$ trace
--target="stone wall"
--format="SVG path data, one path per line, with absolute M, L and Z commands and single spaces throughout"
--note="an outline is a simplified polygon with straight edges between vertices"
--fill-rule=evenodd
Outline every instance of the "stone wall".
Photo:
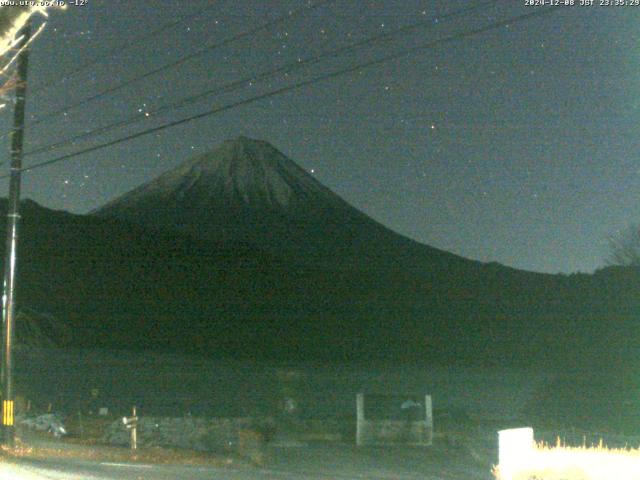
M 346 422 L 335 419 L 317 420 L 275 420 L 271 417 L 263 418 L 205 418 L 188 416 L 179 418 L 163 417 L 141 417 L 138 423 L 138 446 L 143 447 L 157 446 L 189 449 L 214 452 L 236 452 L 249 444 L 251 448 L 258 448 L 260 444 L 273 442 L 341 441 L 353 442 L 355 438 L 355 425 L 351 422 Z M 130 430 L 126 429 L 122 421 L 118 420 L 113 422 L 105 431 L 105 441 L 113 445 L 128 446 L 130 441 Z
M 165 417 L 143 417 L 139 419 L 137 432 L 138 444 L 141 447 L 159 446 L 190 449 L 204 451 L 224 451 L 232 449 L 237 445 L 242 431 L 256 431 L 262 435 L 259 430 L 267 430 L 266 422 L 259 422 L 251 418 L 212 418 L 208 419 L 192 417 L 171 418 Z M 126 429 L 122 421 L 114 421 L 107 429 L 105 433 L 105 440 L 112 445 L 128 446 L 130 441 L 130 430 Z

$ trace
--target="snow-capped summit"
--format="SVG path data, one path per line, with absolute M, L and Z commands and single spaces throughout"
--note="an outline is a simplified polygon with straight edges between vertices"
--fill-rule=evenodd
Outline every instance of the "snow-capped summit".
M 137 221 L 143 216 L 155 217 L 173 205 L 166 205 L 167 200 L 188 210 L 198 209 L 202 215 L 217 206 L 235 209 L 282 210 L 294 209 L 311 200 L 328 202 L 334 204 L 343 202 L 313 177 L 267 142 L 255 140 L 243 136 L 226 141 L 212 151 L 189 160 L 176 168 L 118 198 L 93 213 L 124 217 L 134 216 Z

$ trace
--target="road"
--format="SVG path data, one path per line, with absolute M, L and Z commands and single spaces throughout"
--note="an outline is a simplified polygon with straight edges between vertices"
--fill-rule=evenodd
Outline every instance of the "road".
M 206 479 L 227 480 L 256 480 L 269 478 L 290 479 L 302 478 L 297 474 L 263 469 L 253 469 L 249 470 L 183 466 L 157 466 L 140 464 L 84 462 L 70 461 L 21 461 L 14 463 L 0 464 L 0 478 L 5 480 L 121 480 L 141 479 L 148 480 L 202 480 Z M 307 477 L 309 478 L 326 478 L 328 477 Z
M 377 473 L 372 476 L 359 473 L 349 474 L 311 472 L 307 471 L 290 471 L 271 468 L 238 469 L 182 466 L 158 466 L 120 463 L 54 462 L 36 462 L 30 461 L 17 464 L 6 464 L 0 465 L 0 478 L 8 480 L 50 480 L 54 479 L 75 480 L 118 480 L 122 479 L 167 480 L 171 479 L 194 480 L 214 479 L 219 480 L 252 480 L 275 479 L 288 480 L 301 479 L 318 480 L 322 479 L 353 480 L 369 479 L 374 480 L 414 480 L 420 479 L 425 480 L 425 476 L 401 476 L 394 474 Z
M 304 479 L 317 480 L 486 480 L 491 478 L 489 462 L 479 461 L 464 451 L 447 451 L 435 449 L 405 449 L 371 448 L 361 449 L 349 446 L 335 447 L 317 445 L 297 448 L 275 449 L 271 452 L 267 467 L 235 466 L 217 468 L 196 466 L 165 466 L 125 463 L 97 462 L 63 459 L 40 460 L 28 459 L 12 460 L 12 463 L 0 463 L 0 478 L 8 480 L 153 480 L 260 480 L 269 479 L 292 480 Z
M 118 480 L 122 479 L 149 480 L 203 480 L 207 479 L 226 480 L 262 480 L 266 479 L 295 480 L 299 479 L 322 480 L 482 480 L 490 479 L 490 463 L 480 462 L 462 451 L 433 449 L 370 448 L 362 449 L 350 446 L 334 447 L 323 445 L 276 449 L 271 452 L 266 467 L 255 467 L 236 464 L 221 468 L 196 466 L 150 465 L 124 462 L 120 463 L 67 459 L 51 459 L 47 460 L 23 459 L 0 463 L 0 479 L 23 480 Z

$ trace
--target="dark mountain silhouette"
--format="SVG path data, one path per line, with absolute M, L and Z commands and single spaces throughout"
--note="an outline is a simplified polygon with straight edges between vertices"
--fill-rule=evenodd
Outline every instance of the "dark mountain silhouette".
M 65 346 L 163 350 L 206 354 L 221 357 L 291 360 L 408 359 L 472 363 L 582 363 L 617 365 L 639 361 L 637 351 L 640 274 L 637 269 L 609 268 L 592 275 L 544 275 L 469 260 L 403 238 L 354 209 L 266 143 L 240 138 L 189 162 L 105 206 L 92 215 L 81 216 L 45 209 L 32 202 L 24 202 L 20 249 L 18 305 L 66 323 L 62 333 L 46 325 L 41 328 Z M 0 213 L 7 213 L 3 202 Z

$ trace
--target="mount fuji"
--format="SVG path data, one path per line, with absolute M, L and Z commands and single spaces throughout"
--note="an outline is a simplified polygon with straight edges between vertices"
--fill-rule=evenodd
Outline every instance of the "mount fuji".
M 338 261 L 348 264 L 396 264 L 409 257 L 412 264 L 418 256 L 425 268 L 455 264 L 477 264 L 446 252 L 413 241 L 390 230 L 350 205 L 267 142 L 241 137 L 225 142 L 211 152 L 197 157 L 120 197 L 93 212 L 97 216 L 115 218 L 154 228 L 173 229 L 197 238 L 223 243 L 250 245 L 297 262 L 326 264 Z

